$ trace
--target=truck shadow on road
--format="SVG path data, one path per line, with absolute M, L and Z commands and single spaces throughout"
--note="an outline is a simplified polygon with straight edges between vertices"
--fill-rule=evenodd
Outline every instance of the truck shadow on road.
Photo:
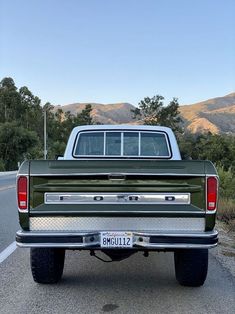
M 120 262 L 104 263 L 94 258 L 89 256 L 89 252 L 72 252 L 68 251 L 66 254 L 66 259 L 64 273 L 61 284 L 63 284 L 85 288 L 86 287 L 90 288 L 94 283 L 97 288 L 116 288 L 120 287 L 127 290 L 132 289 L 149 289 L 158 287 L 160 288 L 178 285 L 175 279 L 173 257 L 173 253 L 151 253 L 148 258 L 143 257 L 143 254 L 139 253 L 136 254 L 127 259 Z

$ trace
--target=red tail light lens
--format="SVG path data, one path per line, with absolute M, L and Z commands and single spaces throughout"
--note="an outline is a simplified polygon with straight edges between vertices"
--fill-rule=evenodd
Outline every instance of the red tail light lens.
M 27 177 L 23 176 L 22 176 L 18 178 L 17 184 L 17 188 L 18 204 L 18 208 L 21 210 L 27 210 L 28 206 L 28 186 L 27 181 L 28 181 Z
M 208 177 L 207 180 L 207 210 L 212 211 L 216 209 L 217 205 L 217 201 L 218 185 L 218 181 L 216 177 Z

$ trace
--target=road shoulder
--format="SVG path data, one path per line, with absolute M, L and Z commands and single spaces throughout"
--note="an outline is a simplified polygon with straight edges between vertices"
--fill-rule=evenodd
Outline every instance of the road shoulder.
M 219 242 L 217 247 L 213 249 L 210 250 L 212 254 L 222 265 L 225 268 L 235 277 L 235 233 L 234 231 L 230 231 L 228 226 L 224 223 L 217 220 L 216 227 L 219 232 Z

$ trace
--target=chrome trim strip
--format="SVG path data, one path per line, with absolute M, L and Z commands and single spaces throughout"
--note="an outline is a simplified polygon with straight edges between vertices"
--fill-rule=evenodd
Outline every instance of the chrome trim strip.
M 182 237 L 209 238 L 213 237 L 218 236 L 218 231 L 216 230 L 211 231 L 195 232 L 174 232 L 166 230 L 167 231 L 157 232 L 133 231 L 132 232 L 134 236 L 144 236 L 148 237 L 153 236 L 157 236 Z M 26 235 L 31 237 L 36 236 L 68 236 L 92 236 L 99 235 L 101 231 L 102 232 L 105 232 L 106 230 L 93 231 L 81 232 L 69 232 L 65 231 L 61 232 L 55 231 L 57 232 L 51 231 L 27 231 L 19 230 L 15 233 L 19 236 L 24 235 Z
M 17 246 L 21 248 L 41 248 L 45 247 L 50 248 L 61 248 L 80 249 L 84 248 L 91 249 L 97 249 L 96 245 L 98 244 L 94 243 L 93 245 L 89 244 L 72 244 L 68 242 L 68 243 L 59 244 L 53 243 L 37 243 L 29 244 L 16 242 Z M 160 250 L 160 249 L 164 250 L 169 249 L 194 249 L 192 248 L 199 249 L 209 249 L 217 246 L 217 242 L 216 244 L 205 245 L 191 244 L 157 244 L 139 245 L 133 246 L 133 249 L 142 247 L 144 248 Z
M 168 204 L 188 205 L 191 202 L 190 197 L 190 193 L 110 193 L 75 193 L 77 192 L 68 193 L 50 192 L 44 194 L 44 203 L 47 204 L 130 204 L 134 205 L 143 204 L 161 204 L 159 205 Z
M 206 214 L 210 215 L 215 214 L 216 214 L 217 210 L 218 209 L 216 209 L 212 211 L 208 211 L 207 209 Z
M 195 177 L 205 177 L 205 174 L 189 174 L 169 173 L 165 173 L 167 172 L 161 173 L 155 173 L 157 174 L 151 173 L 137 173 L 127 172 L 129 173 L 124 172 L 120 173 L 121 172 L 114 173 L 116 172 L 112 172 L 112 174 L 116 174 L 126 176 L 128 175 L 131 176 L 175 176 L 190 177 L 194 176 Z M 36 173 L 30 174 L 31 178 L 33 176 L 55 176 L 60 177 L 67 176 L 97 176 L 95 175 L 102 176 L 109 176 L 110 174 L 109 172 L 105 173 L 102 173 L 96 172 L 94 173 L 64 173 L 59 174 L 47 173 Z M 60 169 L 54 168 L 58 170 Z M 211 176 L 213 175 L 209 175 L 207 176 Z M 23 175 L 25 174 L 20 174 Z
M 161 211 L 151 211 L 147 210 L 143 211 L 136 210 L 128 211 L 125 210 L 124 214 L 153 214 L 151 215 L 158 214 L 163 214 L 161 215 L 168 214 L 185 214 L 189 215 L 186 217 L 191 217 L 191 213 L 193 215 L 197 215 L 201 217 L 205 217 L 205 211 L 178 211 L 174 210 L 174 212 L 172 211 L 165 211 L 167 210 Z M 84 210 L 79 210 L 79 215 L 80 213 L 83 214 L 83 213 L 90 214 L 121 214 L 123 213 L 118 210 L 110 210 L 106 211 L 102 210 L 88 210 L 90 211 Z M 76 211 L 66 210 L 66 214 L 78 214 L 78 212 Z M 42 213 L 42 211 L 33 210 L 33 214 L 38 215 L 38 214 L 41 215 Z M 55 211 L 46 210 L 46 214 L 55 214 Z M 64 212 L 60 213 L 63 214 L 64 214 Z
M 178 249 L 185 248 L 183 249 L 192 248 L 212 248 L 217 246 L 217 242 L 216 244 L 209 245 L 191 244 L 154 244 L 150 243 L 146 244 L 142 243 L 144 244 L 138 244 L 138 246 L 151 249 L 152 248 L 158 249 L 156 248 L 163 249 L 172 249 L 170 248 Z

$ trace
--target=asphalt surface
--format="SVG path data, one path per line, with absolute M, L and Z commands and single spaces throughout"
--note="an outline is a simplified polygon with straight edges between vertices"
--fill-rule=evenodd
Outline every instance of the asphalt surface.
M 16 195 L 15 188 L 16 176 L 17 175 L 13 174 L 8 175 L 0 176 L 0 252 L 13 242 L 15 239 L 15 232 L 20 228 L 18 222 L 17 210 L 16 201 Z
M 67 251 L 66 256 L 64 274 L 60 283 L 55 285 L 39 285 L 34 282 L 31 275 L 29 260 L 29 250 L 18 248 L 6 259 L 0 265 L 0 313 L 57 313 L 135 313 L 178 313 L 182 314 L 199 313 L 235 313 L 235 279 L 216 259 L 211 253 L 209 257 L 209 270 L 207 279 L 204 285 L 199 288 L 182 287 L 175 281 L 173 257 L 173 253 L 151 253 L 147 259 L 140 252 L 121 262 L 108 264 L 99 261 L 93 257 L 90 257 L 89 252 Z M 0 225 L 1 247 L 1 251 L 14 240 L 15 232 L 18 228 L 18 219 L 16 213 L 15 188 L 0 190 L 1 203 L 0 212 Z M 0 187 L 11 184 L 12 178 L 0 178 Z
M 10 186 L 15 185 L 16 181 L 16 173 L 14 172 L 4 173 L 0 172 L 0 188 L 4 188 L 5 190 L 5 188 Z

